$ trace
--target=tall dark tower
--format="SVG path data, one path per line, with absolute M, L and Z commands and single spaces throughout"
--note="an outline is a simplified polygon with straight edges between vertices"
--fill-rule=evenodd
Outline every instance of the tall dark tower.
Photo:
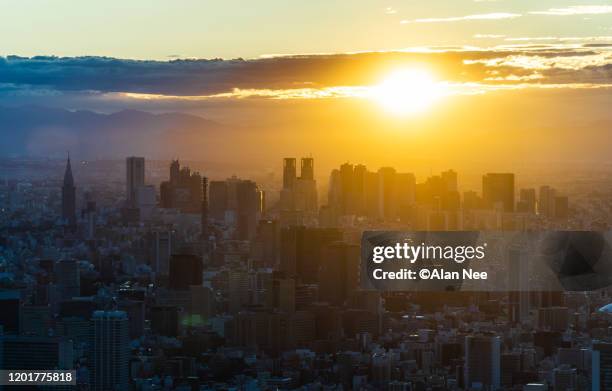
M 308 158 L 302 158 L 301 161 L 301 171 L 300 178 L 306 180 L 313 180 L 314 178 L 314 159 L 310 157 Z
M 202 182 L 202 194 L 201 217 L 201 236 L 203 240 L 208 240 L 208 181 L 207 177 L 203 177 Z
M 76 190 L 73 177 L 71 167 L 70 158 L 68 155 L 67 162 L 64 177 L 62 189 L 62 217 L 69 222 L 70 225 L 74 225 L 76 222 Z
M 283 175 L 283 189 L 293 189 L 296 179 L 296 158 L 284 158 Z

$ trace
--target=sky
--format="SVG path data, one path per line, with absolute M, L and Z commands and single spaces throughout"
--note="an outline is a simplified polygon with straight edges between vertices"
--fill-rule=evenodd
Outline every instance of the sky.
M 10 119 L 0 118 L 0 139 L 16 151 L 46 155 L 63 154 L 69 147 L 100 158 L 140 151 L 150 157 L 170 158 L 180 155 L 195 159 L 205 157 L 216 161 L 244 159 L 252 163 L 274 165 L 286 154 L 301 156 L 311 154 L 330 167 L 346 162 L 409 167 L 419 161 L 446 168 L 469 163 L 512 170 L 528 161 L 610 163 L 608 134 L 612 124 L 612 4 L 608 1 L 538 1 L 480 0 L 419 1 L 256 1 L 100 1 L 3 1 L 0 19 L 0 107 L 17 108 L 31 105 L 69 110 L 78 117 L 77 109 L 109 114 L 129 109 L 155 113 L 180 112 L 216 122 L 214 133 L 187 119 L 168 127 L 189 127 L 180 138 L 166 132 L 161 148 L 136 130 L 142 123 L 116 121 L 116 116 L 89 127 L 78 120 L 42 124 L 16 110 Z M 101 142 L 92 135 L 106 134 L 111 122 L 117 145 L 94 148 Z
M 362 0 L 344 1 L 328 1 L 316 0 L 304 2 L 280 1 L 205 1 L 189 0 L 175 1 L 145 0 L 92 2 L 60 0 L 4 0 L 0 28 L 2 54 L 75 56 L 90 55 L 137 59 L 200 58 L 250 58 L 272 54 L 328 53 L 398 49 L 415 46 L 446 45 L 484 45 L 501 44 L 507 39 L 534 37 L 595 37 L 612 35 L 612 3 L 604 1 L 519 0 L 373 1 Z

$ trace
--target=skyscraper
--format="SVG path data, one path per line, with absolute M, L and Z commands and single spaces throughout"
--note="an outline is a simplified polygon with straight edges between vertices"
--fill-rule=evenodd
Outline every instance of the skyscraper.
M 594 341 L 592 349 L 592 371 L 591 375 L 592 383 L 592 390 L 612 390 L 612 343 L 598 341 Z
M 202 195 L 201 218 L 201 236 L 204 241 L 208 239 L 208 182 L 208 177 L 202 177 Z
M 68 221 L 70 225 L 74 225 L 76 222 L 76 190 L 75 186 L 72 172 L 71 167 L 70 157 L 68 155 L 65 171 L 62 189 L 62 218 L 67 221 Z
M 514 212 L 514 201 L 515 197 L 514 190 L 514 174 L 510 173 L 489 173 L 484 175 L 482 180 L 483 200 L 487 208 L 496 209 L 500 208 L 504 212 Z
M 486 389 L 495 390 L 499 389 L 501 381 L 500 360 L 501 356 L 500 351 L 501 341 L 498 336 L 478 335 L 466 336 L 465 343 L 465 381 L 466 389 L 471 388 L 472 384 L 480 384 Z
M 297 174 L 296 173 L 296 158 L 284 158 L 283 175 L 283 188 L 288 189 L 293 188 L 296 178 Z
M 309 180 L 313 180 L 314 178 L 314 159 L 310 157 L 308 158 L 302 158 L 301 161 L 301 165 L 300 178 L 302 179 Z
M 135 206 L 136 200 L 136 191 L 139 186 L 143 186 L 145 181 L 145 161 L 144 157 L 132 157 L 126 157 L 126 197 L 128 205 L 131 207 Z
M 169 268 L 169 288 L 175 290 L 187 291 L 191 285 L 202 285 L 202 271 L 203 267 L 201 258 L 192 254 L 175 254 L 171 256 Z
M 91 374 L 92 378 L 92 390 L 98 390 L 102 391 L 111 390 L 123 391 L 128 389 L 129 361 L 129 346 L 128 321 L 127 314 L 122 311 L 95 311 L 92 318 L 92 323 L 93 331 L 92 335 L 93 339 L 91 347 L 93 370 Z

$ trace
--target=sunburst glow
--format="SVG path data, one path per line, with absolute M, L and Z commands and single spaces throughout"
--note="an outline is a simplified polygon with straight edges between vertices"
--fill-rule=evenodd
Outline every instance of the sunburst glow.
M 395 72 L 391 74 L 380 83 L 372 87 L 372 98 L 376 101 L 386 110 L 397 115 L 409 115 L 421 112 L 428 108 L 444 94 L 443 84 L 436 81 L 430 73 L 421 69 L 403 69 Z

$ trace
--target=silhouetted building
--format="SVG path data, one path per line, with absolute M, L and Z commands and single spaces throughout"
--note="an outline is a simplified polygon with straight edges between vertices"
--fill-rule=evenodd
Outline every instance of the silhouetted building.
M 210 181 L 210 196 L 209 203 L 210 217 L 218 221 L 221 221 L 234 228 L 234 235 L 235 239 L 246 240 L 250 240 L 254 238 L 257 227 L 257 223 L 263 210 L 264 194 L 257 186 L 255 182 L 247 180 L 243 180 L 236 177 L 232 177 L 224 181 Z
M 484 175 L 482 181 L 482 188 L 483 200 L 487 208 L 499 210 L 505 212 L 514 212 L 514 206 L 515 195 L 514 190 L 514 174 L 510 173 L 489 173 Z
M 465 380 L 466 388 L 470 388 L 475 384 L 480 384 L 487 389 L 495 390 L 499 388 L 501 383 L 500 359 L 501 357 L 501 342 L 499 337 L 478 335 L 479 336 L 466 336 L 465 343 Z
M 296 158 L 285 158 L 283 168 L 283 189 L 289 189 L 293 188 L 295 181 L 297 177 L 296 168 Z
M 124 391 L 128 389 L 129 369 L 129 325 L 126 313 L 122 311 L 97 311 L 93 313 L 92 322 L 92 339 L 91 350 L 93 369 L 91 373 L 92 385 L 91 389 L 100 391 L 113 390 Z
M 598 390 L 605 391 L 612 390 L 612 343 L 596 341 L 593 345 L 592 362 L 592 371 L 591 375 L 592 389 L 594 391 Z
M 281 238 L 280 269 L 288 276 L 293 276 L 299 281 L 303 283 L 317 283 L 319 275 L 319 270 L 323 262 L 323 251 L 328 244 L 342 240 L 342 231 L 332 228 L 312 228 L 301 226 L 293 226 L 281 230 Z
M 343 305 L 352 295 L 359 286 L 360 260 L 360 246 L 337 242 L 329 245 L 325 248 L 319 275 L 319 282 L 320 286 L 319 297 L 320 301 L 327 302 L 333 305 Z
M 202 275 L 203 267 L 201 258 L 195 255 L 189 254 L 175 254 L 171 256 L 169 268 L 169 288 L 174 290 L 187 291 L 191 285 L 202 285 Z
M 126 157 L 126 198 L 128 207 L 135 207 L 137 198 L 136 192 L 138 187 L 144 186 L 145 180 L 145 161 L 144 157 Z
M 173 208 L 178 209 L 185 213 L 200 213 L 201 209 L 203 196 L 202 191 L 202 178 L 198 172 L 191 172 L 190 167 L 181 167 L 178 160 L 173 160 L 170 166 L 170 180 L 160 183 L 160 206 L 163 208 Z
M 71 167 L 70 157 L 68 157 L 65 170 L 63 183 L 62 190 L 62 218 L 67 221 L 70 225 L 74 225 L 76 222 L 76 190 L 75 186 L 72 172 Z

